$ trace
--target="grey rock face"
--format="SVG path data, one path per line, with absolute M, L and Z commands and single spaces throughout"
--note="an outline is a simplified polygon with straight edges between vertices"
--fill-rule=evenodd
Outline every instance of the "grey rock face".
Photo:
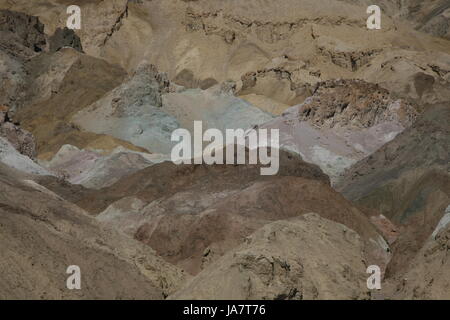
M 21 13 L 8 10 L 0 10 L 0 32 L 2 35 L 2 43 L 9 43 L 9 40 L 14 40 L 19 44 L 35 52 L 39 52 L 45 50 L 46 42 L 44 31 L 44 25 L 40 22 L 38 18 Z
M 32 159 L 36 158 L 36 144 L 33 135 L 29 132 L 10 122 L 6 108 L 2 108 L 0 111 L 0 137 L 2 137 L 9 141 L 16 150 L 22 154 Z
M 90 106 L 76 114 L 73 119 L 75 123 L 85 130 L 96 133 L 107 134 L 125 140 L 154 152 L 168 153 L 170 149 L 170 137 L 173 130 L 177 129 L 179 125 L 175 118 L 161 110 L 162 102 L 161 93 L 168 90 L 168 84 L 163 75 L 158 74 L 153 66 L 146 64 L 141 64 L 134 73 L 124 83 Z
M 6 105 L 14 110 L 20 99 L 24 96 L 27 86 L 27 81 L 28 75 L 24 67 L 24 62 L 42 51 L 46 48 L 46 38 L 44 32 L 44 26 L 37 17 L 30 16 L 22 13 L 6 10 L 0 10 L 0 77 L 1 81 L 0 90 L 0 105 Z
M 49 39 L 50 51 L 53 52 L 57 51 L 65 47 L 71 47 L 80 52 L 83 52 L 81 41 L 74 31 L 66 27 L 62 29 L 59 27 Z
M 39 175 L 52 175 L 49 171 L 43 168 L 34 162 L 28 157 L 20 153 L 13 147 L 9 141 L 1 137 L 0 138 L 0 162 L 5 164 L 17 170 L 27 173 Z
M 204 129 L 211 128 L 216 128 L 220 130 L 240 128 L 245 130 L 271 120 L 272 116 L 229 93 L 224 93 L 221 88 L 214 87 L 207 90 L 174 88 L 169 82 L 165 74 L 157 72 L 155 67 L 147 63 L 142 63 L 128 80 L 89 107 L 79 112 L 73 117 L 73 121 L 82 129 L 101 134 L 107 134 L 130 142 L 138 146 L 146 148 L 152 152 L 169 154 L 173 143 L 170 136 L 174 130 L 181 127 L 192 130 L 194 121 L 204 121 Z
M 118 147 L 112 154 L 106 155 L 102 155 L 101 153 L 88 150 L 82 150 L 70 145 L 64 145 L 52 159 L 50 162 L 42 164 L 58 175 L 63 177 L 69 182 L 73 184 L 80 184 L 88 188 L 94 188 L 99 189 L 111 185 L 120 179 L 137 171 L 164 160 L 164 158 L 158 155 L 135 152 Z

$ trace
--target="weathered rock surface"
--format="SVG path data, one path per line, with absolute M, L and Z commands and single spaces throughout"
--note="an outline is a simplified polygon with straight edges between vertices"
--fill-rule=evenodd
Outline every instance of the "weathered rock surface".
M 319 165 L 324 172 L 330 176 L 332 182 L 336 182 L 342 172 L 353 164 L 369 155 L 388 142 L 410 125 L 418 114 L 411 105 L 400 99 L 392 99 L 388 91 L 376 85 L 359 80 L 334 80 L 317 84 L 313 95 L 300 105 L 292 107 L 285 111 L 283 115 L 261 126 L 263 128 L 280 129 L 280 147 L 300 154 L 304 160 Z
M 183 273 L 177 268 L 166 263 L 149 248 L 113 230 L 102 227 L 78 207 L 68 202 L 26 176 L 5 165 L 0 165 L 0 274 L 0 298 L 5 299 L 130 299 L 161 299 L 175 290 L 184 279 Z M 82 290 L 68 290 L 66 286 L 67 275 L 65 270 L 71 265 L 77 265 L 81 268 Z
M 401 233 L 392 247 L 393 257 L 388 268 L 388 274 L 392 275 L 404 271 L 410 261 L 423 246 L 436 227 L 450 201 L 450 157 L 450 133 L 449 129 L 450 117 L 450 110 L 447 105 L 433 107 L 420 116 L 418 120 L 409 128 L 400 134 L 392 141 L 367 158 L 359 162 L 346 172 L 343 179 L 336 187 L 349 199 L 353 200 L 361 206 L 378 211 L 402 228 Z
M 143 1 L 114 0 L 107 3 L 98 0 L 80 3 L 83 14 L 83 26 L 79 33 L 83 46 L 87 53 L 121 65 L 127 70 L 134 70 L 143 59 L 150 61 L 162 71 L 168 73 L 169 79 L 189 88 L 196 87 L 204 89 L 230 79 L 240 83 L 240 94 L 262 94 L 274 100 L 291 106 L 302 102 L 307 95 L 308 88 L 320 81 L 341 78 L 356 78 L 369 79 L 403 96 L 425 101 L 443 102 L 442 92 L 448 82 L 448 65 L 450 42 L 443 38 L 433 38 L 413 29 L 425 30 L 437 36 L 446 36 L 448 32 L 448 5 L 445 0 L 422 3 L 417 0 L 399 2 L 379 1 L 383 13 L 381 30 L 367 30 L 366 26 L 368 1 L 304 0 L 287 0 L 280 5 L 279 1 L 250 0 L 243 3 L 239 1 L 204 0 L 194 1 L 163 0 Z M 48 34 L 53 34 L 56 29 L 65 27 L 67 4 L 54 0 L 31 3 L 25 0 L 17 0 L 0 6 L 39 16 L 48 28 Z M 423 99 L 414 93 L 414 75 L 421 72 L 431 76 L 436 84 L 442 82 L 442 88 L 437 88 Z
M 57 0 L 0 0 L 0 105 L 10 109 L 8 115 L 0 113 L 0 263 L 0 298 L 138 298 L 151 299 L 197 297 L 292 299 L 448 298 L 448 213 L 444 213 L 450 202 L 449 133 L 450 72 L 449 1 L 379 0 L 382 11 L 382 29 L 366 29 L 367 11 L 372 0 L 223 0 L 80 1 L 83 27 L 75 32 L 66 29 L 68 1 Z M 260 176 L 261 166 L 174 165 L 155 152 L 169 153 L 171 131 L 182 126 L 192 131 L 193 120 L 202 120 L 205 128 L 250 128 L 255 125 L 281 129 L 282 147 L 298 154 L 282 151 L 280 173 L 275 176 Z M 379 264 L 383 273 L 382 291 L 370 296 L 365 286 L 365 266 Z M 67 292 L 65 270 L 69 264 L 81 265 L 83 291 Z M 176 294 L 186 277 L 180 267 L 196 277 Z M 41 166 L 31 161 L 36 155 Z
M 180 299 L 261 300 L 296 300 L 335 299 L 369 299 L 370 295 L 366 285 L 366 268 L 363 251 L 363 242 L 356 232 L 342 225 L 323 218 L 316 214 L 308 213 L 299 218 L 277 221 L 266 225 L 245 239 L 243 244 L 227 253 L 188 282 L 184 287 L 169 298 Z
M 100 59 L 90 57 L 70 48 L 66 48 L 53 53 L 44 53 L 30 60 L 26 65 L 27 70 L 32 76 L 30 80 L 30 89 L 27 93 L 27 103 L 18 108 L 14 115 L 13 119 L 20 122 L 22 126 L 36 137 L 38 157 L 48 160 L 65 144 L 70 144 L 80 148 L 92 148 L 112 151 L 119 146 L 136 151 L 146 151 L 125 141 L 109 136 L 82 131 L 70 122 L 71 117 L 77 112 L 93 103 L 105 94 L 119 85 L 125 77 L 125 73 L 120 67 L 111 65 Z
M 49 51 L 54 52 L 67 47 L 73 48 L 78 51 L 83 52 L 81 41 L 74 31 L 66 27 L 62 28 L 58 28 L 55 32 L 49 39 Z
M 172 131 L 180 127 L 175 118 L 161 110 L 162 104 L 162 92 L 169 90 L 169 85 L 162 74 L 158 73 L 154 66 L 143 62 L 133 74 L 129 77 L 119 86 L 88 107 L 75 114 L 73 118 L 74 123 L 84 130 L 100 134 L 106 134 L 115 137 L 156 152 L 170 153 L 171 145 L 170 139 Z
M 387 293 L 391 298 L 398 299 L 405 299 L 446 300 L 450 299 L 450 261 L 448 253 L 450 249 L 450 224 L 444 223 L 434 230 L 437 232 L 427 239 L 424 246 L 420 250 L 414 258 L 408 265 L 407 272 L 403 274 L 398 275 L 390 281 Z M 449 221 L 449 211 L 447 206 L 446 214 L 441 222 Z
M 46 46 L 46 38 L 44 32 L 44 24 L 42 24 L 38 17 L 34 17 L 23 13 L 7 10 L 0 10 L 0 31 L 2 35 L 2 50 L 6 50 L 7 53 L 13 56 L 21 58 L 28 58 L 33 55 L 44 50 Z
M 410 0 L 403 3 L 405 13 L 404 15 L 414 20 L 417 29 L 444 38 L 450 39 L 450 3 L 444 0 L 430 1 Z
M 71 145 L 64 145 L 52 159 L 48 162 L 42 162 L 43 165 L 59 176 L 63 177 L 69 182 L 73 184 L 80 184 L 88 188 L 100 189 L 111 185 L 119 180 L 123 177 L 131 174 L 154 164 L 167 160 L 163 155 L 142 153 L 133 151 L 118 147 L 111 153 L 107 155 L 100 154 L 100 151 L 81 150 Z
M 35 163 L 34 161 L 25 155 L 19 153 L 9 141 L 2 137 L 0 137 L 0 162 L 1 162 L 17 170 L 31 174 L 44 175 L 52 175 L 52 173 L 44 168 Z
M 15 149 L 24 155 L 32 159 L 36 158 L 36 146 L 34 138 L 31 133 L 21 128 L 10 121 L 8 114 L 8 108 L 0 105 L 0 137 L 2 137 L 9 141 Z
M 37 17 L 32 17 L 22 13 L 6 10 L 1 10 L 0 6 L 0 77 L 1 81 L 0 92 L 0 105 L 4 105 L 12 109 L 16 108 L 27 89 L 27 80 L 28 76 L 23 64 L 26 60 L 34 56 L 46 48 L 46 40 L 44 32 L 44 26 Z
M 240 128 L 245 130 L 269 120 L 271 116 L 264 112 L 227 92 L 223 92 L 219 86 L 206 90 L 195 89 L 185 90 L 172 88 L 165 75 L 158 72 L 154 66 L 143 62 L 131 76 L 121 85 L 90 106 L 78 112 L 73 118 L 74 123 L 82 129 L 99 134 L 107 134 L 155 152 L 169 154 L 175 143 L 171 141 L 171 135 L 174 130 L 181 127 L 189 130 L 193 133 L 194 121 L 204 121 L 204 130 L 210 128 L 216 128 L 220 130 Z
M 168 261 L 180 266 L 195 275 L 207 265 L 238 245 L 251 233 L 264 225 L 273 221 L 295 217 L 313 211 L 328 219 L 344 224 L 360 233 L 366 244 L 367 258 L 382 265 L 388 261 L 387 244 L 364 215 L 327 185 L 329 180 L 317 167 L 305 163 L 296 155 L 282 152 L 280 171 L 277 176 L 260 176 L 259 165 L 230 166 L 226 165 L 185 165 L 177 166 L 168 162 L 154 165 L 122 179 L 115 184 L 78 201 L 80 205 L 93 214 L 99 213 L 97 219 L 129 234 L 152 247 Z M 204 252 L 209 252 L 207 259 Z

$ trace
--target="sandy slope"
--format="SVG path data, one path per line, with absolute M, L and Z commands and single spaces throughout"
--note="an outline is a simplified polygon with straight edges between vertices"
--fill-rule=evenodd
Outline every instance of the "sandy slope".
M 369 157 L 359 162 L 348 171 L 337 187 L 347 198 L 355 201 L 361 206 L 378 211 L 402 227 L 401 234 L 392 247 L 393 251 L 393 258 L 387 270 L 390 275 L 400 274 L 408 270 L 410 261 L 425 244 L 442 218 L 445 208 L 450 204 L 450 182 L 449 167 L 450 143 L 449 120 L 450 110 L 447 105 L 433 107 L 421 115 L 417 122 L 407 129 L 396 138 Z
M 33 181 L 31 177 L 19 173 L 11 168 L 1 165 L 0 170 L 0 274 L 0 298 L 5 299 L 23 298 L 48 299 L 101 299 L 147 298 L 160 299 L 173 291 L 184 277 L 180 270 L 166 263 L 149 248 L 113 230 L 102 227 L 78 207 L 66 201 L 49 190 Z M 69 291 L 66 287 L 66 270 L 69 265 L 77 265 L 81 267 L 82 283 L 82 290 Z

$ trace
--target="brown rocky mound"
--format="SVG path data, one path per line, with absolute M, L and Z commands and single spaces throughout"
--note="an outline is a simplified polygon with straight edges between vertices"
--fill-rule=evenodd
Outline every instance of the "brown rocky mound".
M 447 207 L 446 214 L 443 219 L 446 223 L 436 229 L 432 236 L 428 238 L 425 244 L 411 262 L 406 273 L 399 275 L 390 281 L 389 285 L 386 290 L 387 294 L 395 299 L 450 299 L 450 261 L 448 253 L 450 249 L 450 226 L 448 223 L 450 220 L 450 207 Z
M 309 213 L 297 218 L 273 222 L 264 226 L 245 239 L 243 244 L 227 253 L 196 276 L 170 298 L 175 299 L 210 299 L 233 300 L 237 299 L 264 300 L 359 299 L 367 299 L 371 296 L 366 285 L 366 268 L 363 242 L 356 232 L 342 225 L 323 218 L 316 214 Z
M 166 263 L 149 248 L 115 231 L 101 226 L 78 207 L 64 200 L 49 190 L 33 181 L 31 177 L 23 175 L 8 167 L 0 164 L 0 299 L 162 299 L 175 290 L 184 279 L 183 273 L 177 268 Z M 70 276 L 65 272 L 69 265 L 78 265 L 81 270 L 81 290 L 67 290 L 66 279 Z
M 354 201 L 362 207 L 377 211 L 393 221 L 396 225 L 400 226 L 400 233 L 398 238 L 392 246 L 393 256 L 387 270 L 389 276 L 405 272 L 408 268 L 409 264 L 416 254 L 423 246 L 442 217 L 444 211 L 450 202 L 450 177 L 449 173 L 450 153 L 450 109 L 447 104 L 433 107 L 420 116 L 418 120 L 395 139 L 367 158 L 354 165 L 344 176 L 343 180 L 338 183 L 337 188 L 349 199 Z
M 306 121 L 320 128 L 325 127 L 332 128 L 337 125 L 343 127 L 368 128 L 380 123 L 396 120 L 406 128 L 415 120 L 417 113 L 411 105 L 402 100 L 393 99 L 389 91 L 375 84 L 359 80 L 330 80 L 318 83 L 314 88 L 313 94 L 308 101 L 302 108 L 299 117 L 301 121 Z M 388 107 L 395 103 L 399 104 L 394 112 Z
M 152 166 L 122 179 L 112 186 L 93 193 L 77 202 L 93 214 L 98 214 L 97 219 L 129 234 L 152 247 L 168 261 L 183 267 L 189 272 L 195 274 L 207 265 L 241 243 L 245 237 L 264 225 L 273 221 L 295 217 L 310 212 L 315 212 L 326 218 L 344 224 L 358 232 L 365 241 L 367 257 L 381 265 L 388 260 L 387 245 L 375 228 L 362 213 L 329 186 L 329 179 L 316 166 L 307 164 L 297 156 L 286 152 L 280 152 L 280 170 L 277 176 L 260 176 L 260 165 L 212 165 L 184 165 L 178 166 L 168 162 Z
M 394 220 L 401 221 L 404 214 L 392 205 L 392 200 L 396 199 L 395 195 L 390 198 L 388 194 L 393 188 L 386 188 L 390 181 L 401 181 L 400 177 L 409 174 L 419 178 L 422 171 L 439 170 L 445 172 L 449 170 L 450 140 L 450 130 L 448 124 L 450 120 L 450 108 L 446 105 L 439 105 L 425 112 L 412 126 L 401 133 L 392 141 L 367 158 L 362 160 L 350 168 L 337 186 L 338 190 L 342 191 L 347 198 L 361 202 L 364 201 L 369 207 L 371 202 L 371 194 L 383 196 L 381 190 L 385 189 L 386 196 L 383 200 L 384 206 L 375 207 L 388 217 L 396 218 Z

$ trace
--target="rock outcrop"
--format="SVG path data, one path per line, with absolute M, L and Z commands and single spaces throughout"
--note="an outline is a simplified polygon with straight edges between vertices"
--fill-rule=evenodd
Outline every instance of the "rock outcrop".
M 135 151 L 147 151 L 125 141 L 109 136 L 82 131 L 70 122 L 71 117 L 77 112 L 95 102 L 102 96 L 120 84 L 126 76 L 124 70 L 117 66 L 112 65 L 102 60 L 85 55 L 71 48 L 65 48 L 53 53 L 44 53 L 32 59 L 26 64 L 26 68 L 32 76 L 30 80 L 29 89 L 27 93 L 27 103 L 16 110 L 13 119 L 20 122 L 23 128 L 31 132 L 36 138 L 38 158 L 49 160 L 64 144 L 70 144 L 83 149 L 99 149 L 111 151 L 120 146 Z
M 415 299 L 448 298 L 449 205 L 450 201 L 450 49 L 448 0 L 378 0 L 382 13 L 382 29 L 369 30 L 366 24 L 370 0 L 150 0 L 81 0 L 81 30 L 67 30 L 67 0 L 0 0 L 0 299 L 181 299 L 185 298 L 224 299 Z M 186 128 L 192 135 L 195 121 L 203 121 L 203 129 L 280 129 L 280 170 L 273 176 L 260 175 L 264 165 L 175 164 L 168 160 L 175 142 L 170 139 L 175 129 Z M 368 291 L 366 266 L 378 265 L 382 272 L 382 291 Z M 66 287 L 68 265 L 79 265 L 82 275 L 82 290 L 72 291 Z
M 340 224 L 322 218 L 318 215 L 309 213 L 299 218 L 274 222 L 263 227 L 245 239 L 243 244 L 227 253 L 192 279 L 181 289 L 168 298 L 175 299 L 265 300 L 368 299 L 370 295 L 366 285 L 366 268 L 363 251 L 363 242 L 356 232 Z
M 396 93 L 423 101 L 444 102 L 441 92 L 448 81 L 449 42 L 445 38 L 448 32 L 448 6 L 445 0 L 422 4 L 417 0 L 404 1 L 400 4 L 389 1 L 378 1 L 383 10 L 382 30 L 368 30 L 366 26 L 368 1 L 304 0 L 285 0 L 282 5 L 277 1 L 249 0 L 244 3 L 215 0 L 184 1 L 170 0 L 134 1 L 116 0 L 105 3 L 99 0 L 80 3 L 83 14 L 83 28 L 78 32 L 85 51 L 90 55 L 101 57 L 114 64 L 119 64 L 131 73 L 144 58 L 152 62 L 172 80 L 184 86 L 206 89 L 213 85 L 230 79 L 239 83 L 237 91 L 245 95 L 250 94 L 264 95 L 274 100 L 291 106 L 302 102 L 309 87 L 321 81 L 339 78 L 360 78 L 376 82 Z M 48 0 L 33 4 L 25 0 L 17 0 L 12 4 L 2 4 L 3 8 L 19 10 L 39 17 L 45 24 L 50 36 L 56 29 L 65 27 L 67 5 L 55 0 Z M 422 72 L 430 75 L 435 83 L 442 83 L 442 87 L 425 99 L 414 94 L 414 77 L 405 77 L 406 72 L 412 75 Z M 410 21 L 419 29 L 444 38 L 433 38 L 415 30 Z M 437 73 L 433 71 L 437 66 L 443 71 Z M 245 81 L 251 74 L 252 82 Z
M 25 94 L 28 89 L 27 83 L 28 79 L 28 75 L 23 65 L 25 61 L 35 56 L 46 48 L 46 37 L 44 33 L 44 26 L 37 17 L 29 16 L 23 13 L 7 10 L 3 10 L 0 6 L 0 76 L 1 80 L 0 93 L 0 105 L 5 105 L 14 110 L 20 103 Z
M 450 288 L 450 264 L 448 252 L 450 249 L 450 238 L 449 211 L 447 207 L 446 214 L 442 220 L 443 224 L 436 228 L 432 236 L 427 239 L 424 245 L 409 264 L 406 272 L 398 275 L 390 281 L 390 285 L 387 291 L 387 295 L 395 299 L 436 300 L 446 300 L 450 299 L 449 286 Z
M 260 165 L 242 165 L 238 166 L 222 165 L 185 165 L 177 166 L 168 162 L 154 165 L 122 179 L 110 187 L 99 190 L 85 198 L 79 199 L 77 203 L 93 214 L 97 214 L 97 219 L 124 232 L 149 245 L 168 261 L 180 266 L 195 275 L 207 265 L 238 245 L 251 233 L 266 224 L 278 220 L 296 217 L 309 212 L 315 212 L 326 218 L 343 224 L 357 231 L 365 239 L 367 258 L 384 266 L 389 259 L 386 243 L 366 217 L 356 208 L 330 187 L 328 177 L 322 173 L 318 167 L 305 163 L 297 155 L 281 152 L 280 170 L 277 176 L 260 176 Z
M 448 124 L 450 120 L 450 110 L 447 105 L 441 105 L 430 109 L 420 116 L 418 120 L 395 139 L 367 158 L 359 162 L 348 170 L 336 187 L 349 199 L 354 201 L 363 207 L 378 211 L 402 228 L 398 238 L 392 246 L 393 258 L 388 268 L 388 274 L 392 275 L 404 272 L 411 260 L 423 246 L 435 229 L 450 201 L 450 177 L 449 173 L 450 153 L 450 133 Z
M 220 130 L 239 128 L 245 130 L 269 120 L 273 117 L 237 97 L 227 90 L 223 90 L 219 85 L 207 90 L 177 88 L 171 85 L 165 74 L 160 74 L 153 65 L 143 62 L 131 76 L 121 85 L 90 106 L 78 112 L 73 118 L 73 122 L 82 129 L 99 134 L 107 134 L 155 152 L 169 154 L 175 143 L 171 141 L 171 133 L 178 128 L 185 128 L 193 132 L 194 121 L 204 121 L 204 130 L 210 128 L 216 128 Z
M 81 52 L 83 52 L 81 41 L 74 31 L 66 27 L 64 28 L 58 28 L 55 32 L 49 39 L 49 49 L 51 52 L 55 52 L 63 48 L 69 47 Z
M 48 299 L 161 299 L 173 292 L 183 281 L 185 277 L 181 270 L 165 262 L 155 254 L 153 250 L 113 230 L 102 227 L 78 207 L 66 201 L 30 178 L 4 165 L 0 165 L 0 249 L 0 298 L 5 299 L 20 299 L 25 298 Z M 68 275 L 65 270 L 72 265 L 80 266 L 82 290 L 69 290 L 66 285 Z
M 0 30 L 2 37 L 2 50 L 6 50 L 7 53 L 13 56 L 21 58 L 28 58 L 38 52 L 43 51 L 46 47 L 47 42 L 44 32 L 44 24 L 40 21 L 38 17 L 32 16 L 19 12 L 7 10 L 0 10 Z
M 52 173 L 36 163 L 28 157 L 18 152 L 15 148 L 9 141 L 2 137 L 0 137 L 0 162 L 18 170 L 24 172 L 31 174 L 42 175 L 52 175 Z
M 261 126 L 261 128 L 280 129 L 280 147 L 300 154 L 304 160 L 319 165 L 323 171 L 331 177 L 333 183 L 337 181 L 345 169 L 366 157 L 391 140 L 398 134 L 411 125 L 417 115 L 416 110 L 408 103 L 400 99 L 393 99 L 388 91 L 376 85 L 359 80 L 336 80 L 319 83 L 314 89 L 314 93 L 301 104 L 288 109 L 279 117 Z
M 8 108 L 0 105 L 0 136 L 4 138 L 9 141 L 16 150 L 20 153 L 32 159 L 36 158 L 36 146 L 34 138 L 31 133 L 23 129 L 11 122 L 8 115 Z

